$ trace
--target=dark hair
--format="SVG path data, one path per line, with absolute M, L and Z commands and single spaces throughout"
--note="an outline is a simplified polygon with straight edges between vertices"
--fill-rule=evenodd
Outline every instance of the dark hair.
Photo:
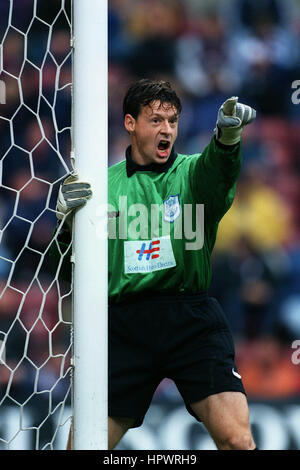
M 160 101 L 162 104 L 169 103 L 177 109 L 177 113 L 180 114 L 182 108 L 180 99 L 172 88 L 170 83 L 166 81 L 158 81 L 147 79 L 141 79 L 130 86 L 123 100 L 123 115 L 130 114 L 136 119 L 137 118 L 142 107 L 147 105 L 156 100 Z

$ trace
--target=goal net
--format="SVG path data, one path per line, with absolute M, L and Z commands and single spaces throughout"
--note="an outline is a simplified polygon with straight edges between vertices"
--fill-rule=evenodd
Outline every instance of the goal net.
M 70 255 L 70 244 L 64 252 L 58 245 L 55 230 L 57 223 L 55 210 L 58 186 L 70 171 L 71 131 L 72 34 L 71 15 L 71 0 L 0 0 L 0 130 L 1 179 L 0 194 L 0 416 L 0 450 L 65 449 L 71 422 L 71 399 L 72 367 L 70 363 L 72 343 L 72 283 L 61 279 L 60 272 L 64 259 Z M 60 260 L 54 271 L 49 253 L 54 243 L 60 251 Z

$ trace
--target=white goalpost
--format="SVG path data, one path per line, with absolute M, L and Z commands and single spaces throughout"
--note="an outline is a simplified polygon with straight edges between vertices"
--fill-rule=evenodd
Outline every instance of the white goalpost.
M 100 213 L 99 207 L 105 207 L 107 202 L 107 0 L 89 0 L 88 6 L 86 0 L 74 0 L 74 44 L 73 103 L 74 109 L 73 118 L 75 166 L 82 180 L 92 183 L 93 197 L 85 207 L 76 214 L 74 232 L 74 353 L 74 449 L 107 449 L 107 238 L 99 235 L 104 232 L 98 224 L 105 224 L 105 215 Z
M 72 450 L 107 450 L 107 242 L 106 235 L 107 166 L 107 0 L 26 0 L 2 0 L 0 6 L 0 279 L 0 450 L 66 450 L 70 427 L 72 430 Z M 82 179 L 91 183 L 93 196 L 87 205 L 75 214 L 72 239 L 59 240 L 64 221 L 56 222 L 56 201 L 59 185 L 74 167 Z M 71 260 L 72 276 L 64 275 L 66 262 Z

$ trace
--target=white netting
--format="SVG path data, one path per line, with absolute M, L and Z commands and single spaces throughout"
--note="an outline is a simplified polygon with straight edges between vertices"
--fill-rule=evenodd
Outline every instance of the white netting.
M 0 251 L 0 340 L 5 346 L 5 361 L 0 366 L 0 449 L 65 449 L 70 424 L 71 334 L 71 284 L 60 280 L 60 268 L 66 253 L 62 253 L 57 270 L 53 271 L 49 256 L 49 249 L 56 240 L 53 234 L 56 224 L 55 208 L 58 186 L 69 171 L 71 140 L 71 0 L 0 0 L 1 91 L 5 90 L 5 102 L 0 98 L 0 154 L 1 158 L 0 215 L 1 246 Z

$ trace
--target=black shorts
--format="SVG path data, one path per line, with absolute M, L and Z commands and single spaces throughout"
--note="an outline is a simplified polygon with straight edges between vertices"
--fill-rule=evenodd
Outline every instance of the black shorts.
M 125 417 L 134 419 L 134 427 L 140 426 L 148 409 L 157 386 L 166 377 L 174 381 L 190 414 L 198 419 L 191 409 L 190 405 L 211 395 L 226 391 L 237 391 L 245 393 L 243 385 L 234 362 L 234 346 L 231 332 L 225 314 L 217 301 L 204 293 L 195 295 L 163 296 L 135 300 L 109 307 L 108 323 L 109 327 L 109 348 L 108 352 L 109 368 L 108 414 L 112 417 Z

